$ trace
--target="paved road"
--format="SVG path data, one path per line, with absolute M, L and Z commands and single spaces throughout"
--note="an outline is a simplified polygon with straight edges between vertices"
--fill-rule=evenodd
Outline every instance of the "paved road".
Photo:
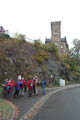
M 40 99 L 43 95 L 42 94 L 42 90 L 39 90 L 39 96 L 34 96 L 34 95 L 30 98 L 29 99 L 28 94 L 25 94 L 25 97 L 17 99 L 13 99 L 13 97 L 9 98 L 8 100 L 9 100 L 15 104 L 16 104 L 16 105 L 19 109 L 19 115 L 17 120 L 19 120 L 24 114 L 28 112 L 33 105 L 38 101 L 40 100 Z M 55 87 L 57 88 L 54 88 L 46 90 L 46 94 L 54 90 L 55 90 L 60 88 Z
M 73 88 L 71 89 L 70 89 L 62 91 L 59 92 L 50 97 L 42 107 L 35 117 L 34 118 L 33 120 L 80 120 L 80 88 Z

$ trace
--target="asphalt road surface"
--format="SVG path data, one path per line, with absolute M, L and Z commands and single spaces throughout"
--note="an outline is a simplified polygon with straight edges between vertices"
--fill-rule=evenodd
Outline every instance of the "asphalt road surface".
M 67 90 L 61 91 L 51 96 L 42 107 L 35 117 L 34 116 L 33 120 L 80 120 L 80 88 L 71 88 L 73 89 L 69 89 Z

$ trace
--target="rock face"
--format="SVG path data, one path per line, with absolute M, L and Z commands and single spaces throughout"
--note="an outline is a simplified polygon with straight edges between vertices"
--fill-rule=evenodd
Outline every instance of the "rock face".
M 9 39 L 9 40 L 0 41 L 0 79 L 2 80 L 6 78 L 10 79 L 14 79 L 16 80 L 18 75 L 20 74 L 24 76 L 27 79 L 29 79 L 35 75 L 38 75 L 39 79 L 39 80 L 44 79 L 46 79 L 47 82 L 51 83 L 53 82 L 54 84 L 56 79 L 57 81 L 62 75 L 66 75 L 67 76 L 66 70 L 64 66 L 62 66 L 62 64 L 58 58 L 56 57 L 54 53 L 48 53 L 48 59 L 43 60 L 42 64 L 41 62 L 40 64 L 36 59 L 37 54 L 38 56 L 38 52 L 34 44 L 29 43 L 24 41 L 18 41 L 13 39 Z M 69 79 L 68 77 L 65 78 Z

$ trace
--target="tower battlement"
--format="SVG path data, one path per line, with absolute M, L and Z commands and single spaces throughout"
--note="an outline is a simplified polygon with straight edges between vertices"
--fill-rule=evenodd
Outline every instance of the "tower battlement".
M 55 24 L 56 26 L 56 24 L 61 25 L 61 21 L 53 21 L 55 22 L 51 22 L 51 24 Z

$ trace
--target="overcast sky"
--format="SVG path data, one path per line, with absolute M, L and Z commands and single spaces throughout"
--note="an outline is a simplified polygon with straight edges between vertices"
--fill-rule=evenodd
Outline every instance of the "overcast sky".
M 28 37 L 32 39 L 41 39 L 44 43 L 45 37 L 50 38 L 51 36 L 51 29 L 50 22 L 53 21 L 61 21 L 61 35 L 62 37 L 66 36 L 67 37 L 67 41 L 70 46 L 71 46 L 71 42 L 72 42 L 74 38 L 80 39 L 80 1 L 78 0 L 0 0 L 0 25 L 1 25 L 6 29 L 8 29 L 11 33 L 15 33 L 16 32 L 24 34 Z

